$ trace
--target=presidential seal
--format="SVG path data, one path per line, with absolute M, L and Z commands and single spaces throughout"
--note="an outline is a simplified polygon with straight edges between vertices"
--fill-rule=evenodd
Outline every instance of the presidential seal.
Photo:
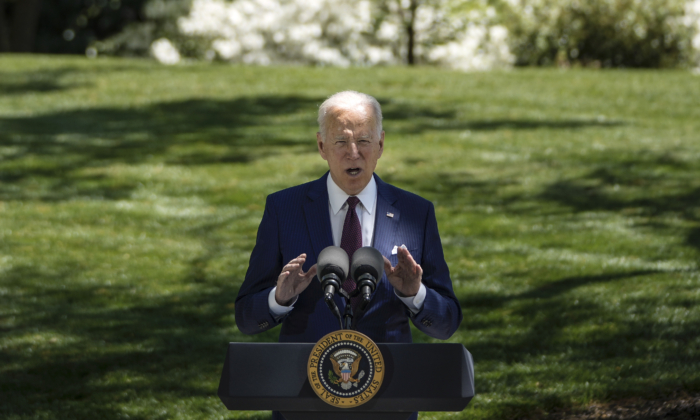
M 365 403 L 375 396 L 381 385 L 384 377 L 385 367 L 383 358 L 377 346 L 370 338 L 363 334 L 352 330 L 339 330 L 323 337 L 315 345 L 309 358 L 307 369 L 308 377 L 312 388 L 317 395 L 328 404 L 342 408 L 352 408 Z

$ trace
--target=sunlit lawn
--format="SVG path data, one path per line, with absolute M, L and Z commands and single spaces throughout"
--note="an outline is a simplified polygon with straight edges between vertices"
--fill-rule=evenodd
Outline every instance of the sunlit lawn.
M 315 110 L 325 97 L 342 89 L 357 89 L 377 96 L 385 109 L 386 149 L 376 172 L 384 179 L 434 201 L 446 255 L 465 320 L 450 341 L 463 343 L 475 357 L 477 397 L 463 413 L 429 413 L 421 418 L 511 419 L 633 396 L 656 398 L 680 390 L 700 392 L 700 77 L 686 72 L 525 70 L 500 73 L 463 74 L 428 68 L 333 69 L 293 67 L 269 68 L 198 65 L 163 67 L 147 61 L 0 56 L 0 419 L 164 419 L 269 418 L 269 413 L 228 413 L 215 394 L 228 341 L 276 341 L 278 330 L 247 337 L 236 329 L 233 302 L 244 275 L 267 193 L 321 177 L 326 166 L 315 150 Z M 414 341 L 431 342 L 430 338 L 415 330 Z

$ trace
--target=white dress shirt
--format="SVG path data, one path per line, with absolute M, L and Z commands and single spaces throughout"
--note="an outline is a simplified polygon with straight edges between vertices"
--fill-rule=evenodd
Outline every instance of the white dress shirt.
M 373 176 L 367 186 L 356 196 L 360 201 L 355 210 L 359 218 L 362 229 L 362 246 L 372 246 L 376 215 L 377 193 L 377 185 Z M 347 200 L 349 196 L 334 182 L 330 174 L 327 177 L 327 187 L 329 198 L 329 212 L 334 246 L 340 246 L 345 218 L 348 210 Z M 394 292 L 413 314 L 418 313 L 422 307 L 426 294 L 425 287 L 422 283 L 416 296 L 403 297 Z M 274 287 L 268 295 L 268 301 L 271 314 L 278 319 L 291 311 L 297 298 L 288 306 L 279 305 L 276 301 L 275 296 L 276 287 Z

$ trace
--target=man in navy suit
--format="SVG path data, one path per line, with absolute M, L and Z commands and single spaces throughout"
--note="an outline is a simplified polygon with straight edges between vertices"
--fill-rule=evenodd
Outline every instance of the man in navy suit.
M 332 96 L 319 107 L 317 142 L 319 153 L 328 163 L 329 171 L 317 180 L 269 195 L 246 276 L 236 301 L 236 323 L 243 333 L 256 334 L 282 324 L 279 338 L 280 342 L 316 342 L 325 335 L 339 329 L 339 323 L 326 306 L 319 282 L 315 280 L 317 255 L 329 245 L 341 246 L 349 218 L 355 217 L 349 210 L 356 212 L 355 225 L 359 222 L 362 246 L 373 246 L 384 255 L 385 271 L 365 312 L 356 318 L 356 328 L 376 342 L 412 342 L 409 320 L 420 330 L 432 337 L 446 340 L 456 331 L 462 319 L 461 309 L 453 291 L 448 268 L 444 258 L 433 205 L 423 198 L 383 182 L 374 172 L 385 146 L 381 109 L 375 98 L 358 92 L 346 91 Z M 336 303 L 342 314 L 346 302 L 337 294 Z

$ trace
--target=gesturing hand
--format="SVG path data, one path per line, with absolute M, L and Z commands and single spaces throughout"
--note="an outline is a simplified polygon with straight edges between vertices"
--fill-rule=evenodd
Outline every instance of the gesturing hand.
M 390 283 L 401 297 L 406 297 L 415 296 L 418 292 L 420 288 L 423 271 L 420 265 L 416 263 L 408 250 L 402 247 L 397 249 L 398 263 L 396 267 L 392 267 L 390 261 L 384 256 L 384 268 Z
M 275 299 L 278 304 L 282 306 L 288 306 L 301 292 L 305 290 L 317 272 L 317 266 L 313 265 L 305 274 L 302 270 L 303 265 L 306 259 L 306 254 L 301 254 L 283 267 L 282 272 L 279 276 L 277 282 L 277 287 L 275 293 Z

